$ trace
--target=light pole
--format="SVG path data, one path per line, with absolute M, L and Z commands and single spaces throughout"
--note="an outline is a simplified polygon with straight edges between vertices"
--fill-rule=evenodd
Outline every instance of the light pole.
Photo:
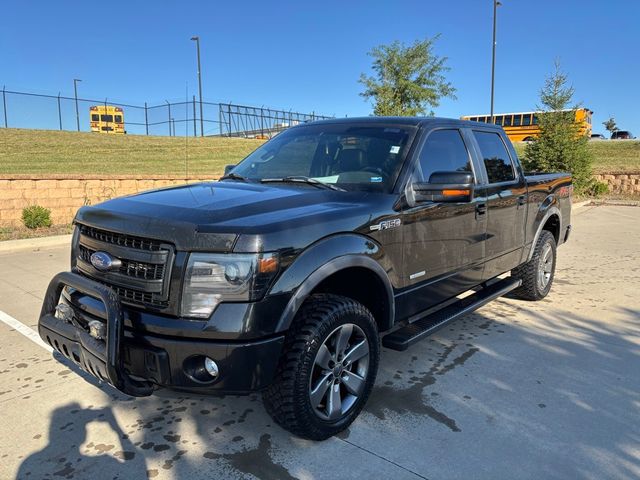
M 200 51 L 199 36 L 192 36 L 191 40 L 196 42 L 197 50 L 197 68 L 199 88 L 200 117 L 201 132 L 201 136 L 203 136 L 203 106 L 202 91 L 201 72 Z
M 80 131 L 79 116 L 78 102 L 77 89 L 77 82 L 81 82 L 83 80 L 73 78 L 74 86 L 74 91 L 75 105 L 76 115 L 77 125 L 77 129 L 78 133 Z
M 491 89 L 490 112 L 490 122 L 494 124 L 494 90 L 495 68 L 496 39 L 496 27 L 497 11 L 497 7 L 503 5 L 497 0 L 493 0 L 493 33 L 492 56 L 491 83 Z

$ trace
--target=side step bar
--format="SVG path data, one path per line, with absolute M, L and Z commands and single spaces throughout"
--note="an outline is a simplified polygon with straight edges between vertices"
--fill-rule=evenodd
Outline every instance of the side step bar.
M 506 278 L 486 287 L 431 314 L 407 325 L 383 337 L 382 342 L 384 347 L 395 350 L 402 351 L 451 322 L 481 307 L 491 301 L 506 294 L 521 285 L 521 279 Z

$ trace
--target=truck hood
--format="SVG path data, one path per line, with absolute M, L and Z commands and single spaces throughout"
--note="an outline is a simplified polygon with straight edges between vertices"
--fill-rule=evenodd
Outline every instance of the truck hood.
M 283 235 L 291 240 L 285 246 L 300 247 L 330 234 L 345 231 L 352 232 L 365 227 L 378 215 L 371 208 L 382 203 L 373 201 L 371 197 L 390 197 L 389 195 L 360 192 L 342 192 L 301 185 L 240 183 L 228 181 L 194 184 L 146 192 L 110 200 L 96 206 L 80 208 L 76 217 L 77 222 L 99 228 L 142 237 L 155 238 L 172 243 L 180 250 L 232 251 L 239 237 L 244 235 L 241 251 L 256 251 L 271 249 L 275 239 L 278 248 L 282 248 Z

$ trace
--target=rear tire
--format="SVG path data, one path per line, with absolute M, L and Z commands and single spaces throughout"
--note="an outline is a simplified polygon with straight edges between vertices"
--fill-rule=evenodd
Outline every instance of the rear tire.
M 263 393 L 263 400 L 267 411 L 277 424 L 298 436 L 314 440 L 324 440 L 347 428 L 357 417 L 367 400 L 375 382 L 379 359 L 379 337 L 374 317 L 363 305 L 349 298 L 327 294 L 311 295 L 301 307 L 288 333 L 273 383 Z
M 522 285 L 513 291 L 513 295 L 526 300 L 537 301 L 546 297 L 550 290 L 553 282 L 555 272 L 556 260 L 556 242 L 552 233 L 544 229 L 541 233 L 535 246 L 532 258 L 526 263 L 519 266 L 512 270 L 511 276 L 522 280 Z

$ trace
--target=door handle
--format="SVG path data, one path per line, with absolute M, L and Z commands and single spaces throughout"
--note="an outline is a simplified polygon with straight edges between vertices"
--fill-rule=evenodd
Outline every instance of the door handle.
M 476 212 L 476 217 L 482 215 L 486 214 L 487 210 L 487 206 L 486 203 L 478 203 L 475 208 Z
M 518 205 L 523 206 L 521 205 L 525 205 L 526 201 L 526 199 L 525 195 L 521 195 L 519 196 L 518 197 Z

